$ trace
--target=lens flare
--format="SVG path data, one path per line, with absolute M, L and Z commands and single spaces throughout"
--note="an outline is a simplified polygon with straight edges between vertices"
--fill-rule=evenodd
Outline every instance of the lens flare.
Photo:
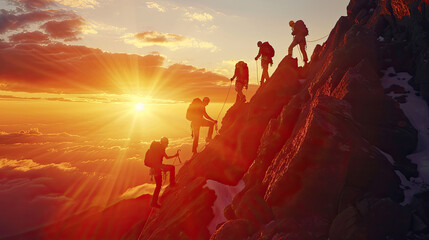
M 137 103 L 135 107 L 136 111 L 139 112 L 143 111 L 145 107 L 144 104 L 140 103 Z

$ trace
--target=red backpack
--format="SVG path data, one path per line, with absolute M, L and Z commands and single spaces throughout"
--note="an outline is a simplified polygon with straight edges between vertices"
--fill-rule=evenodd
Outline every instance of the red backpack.
M 243 61 L 239 61 L 235 66 L 235 72 L 238 80 L 244 84 L 247 85 L 249 80 L 249 72 L 247 64 Z
M 261 52 L 262 50 L 262 55 L 268 57 L 273 58 L 275 54 L 275 50 L 274 49 L 268 42 L 264 42 L 261 47 L 262 48 Z
M 202 115 L 202 111 L 201 110 L 203 107 L 203 103 L 201 99 L 197 98 L 195 98 L 188 107 L 186 114 L 186 119 L 190 121 L 193 121 L 201 119 Z
M 162 162 L 164 155 L 165 152 L 160 142 L 153 141 L 150 146 L 145 155 L 144 164 L 149 167 L 152 168 L 156 168 L 162 165 Z
M 308 29 L 305 24 L 302 20 L 298 20 L 295 24 L 295 28 L 297 32 L 301 33 L 305 36 L 307 36 L 309 33 Z

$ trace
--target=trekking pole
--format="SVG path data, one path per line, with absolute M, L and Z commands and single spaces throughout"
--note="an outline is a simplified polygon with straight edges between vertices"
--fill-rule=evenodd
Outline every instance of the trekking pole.
M 259 76 L 258 69 L 258 60 L 256 60 L 256 72 L 257 76 L 256 74 L 256 80 L 259 86 L 258 78 Z
M 175 164 L 176 159 L 179 160 L 180 165 L 182 163 L 180 157 L 179 152 L 180 154 L 181 149 L 178 149 L 177 152 L 178 155 L 177 156 L 174 160 L 173 163 L 174 166 Z

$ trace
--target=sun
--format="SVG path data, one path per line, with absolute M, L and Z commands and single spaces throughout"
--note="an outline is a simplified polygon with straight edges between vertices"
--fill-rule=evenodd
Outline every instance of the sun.
M 138 112 L 140 112 L 144 110 L 145 106 L 144 104 L 139 102 L 139 104 L 138 102 L 135 106 L 135 110 Z

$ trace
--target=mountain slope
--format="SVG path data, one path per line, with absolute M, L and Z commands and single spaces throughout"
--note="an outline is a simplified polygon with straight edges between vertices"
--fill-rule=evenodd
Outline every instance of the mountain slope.
M 408 101 L 410 92 L 396 86 L 382 86 L 383 72 L 390 67 L 410 73 L 413 77 L 409 83 L 419 94 L 421 99 L 429 100 L 429 74 L 428 69 L 429 3 L 425 0 L 352 0 L 348 7 L 348 17 L 341 17 L 325 43 L 316 47 L 311 62 L 304 70 L 297 67 L 296 59 L 285 57 L 267 84 L 256 93 L 249 103 L 232 106 L 224 118 L 221 133 L 194 159 L 186 164 L 178 174 L 178 185 L 174 188 L 167 188 L 162 199 L 162 208 L 149 218 L 148 223 L 142 232 L 142 239 L 368 239 L 405 239 L 420 230 L 427 230 L 429 215 L 420 209 L 429 209 L 425 195 L 410 196 L 410 186 L 417 192 L 422 191 L 426 184 L 413 184 L 421 180 L 426 173 L 416 161 L 412 162 L 409 155 L 420 150 L 416 147 L 422 145 L 421 128 L 417 130 L 403 110 L 403 103 Z M 216 198 L 216 192 L 207 186 L 207 180 L 213 180 L 226 185 L 236 185 L 243 178 L 245 187 L 223 211 L 227 221 L 213 234 L 207 227 L 217 213 L 212 208 Z M 136 239 L 141 229 L 133 229 L 126 239 Z M 301 87 L 297 78 L 305 71 L 306 81 Z M 403 96 L 387 96 L 392 91 L 403 92 Z

